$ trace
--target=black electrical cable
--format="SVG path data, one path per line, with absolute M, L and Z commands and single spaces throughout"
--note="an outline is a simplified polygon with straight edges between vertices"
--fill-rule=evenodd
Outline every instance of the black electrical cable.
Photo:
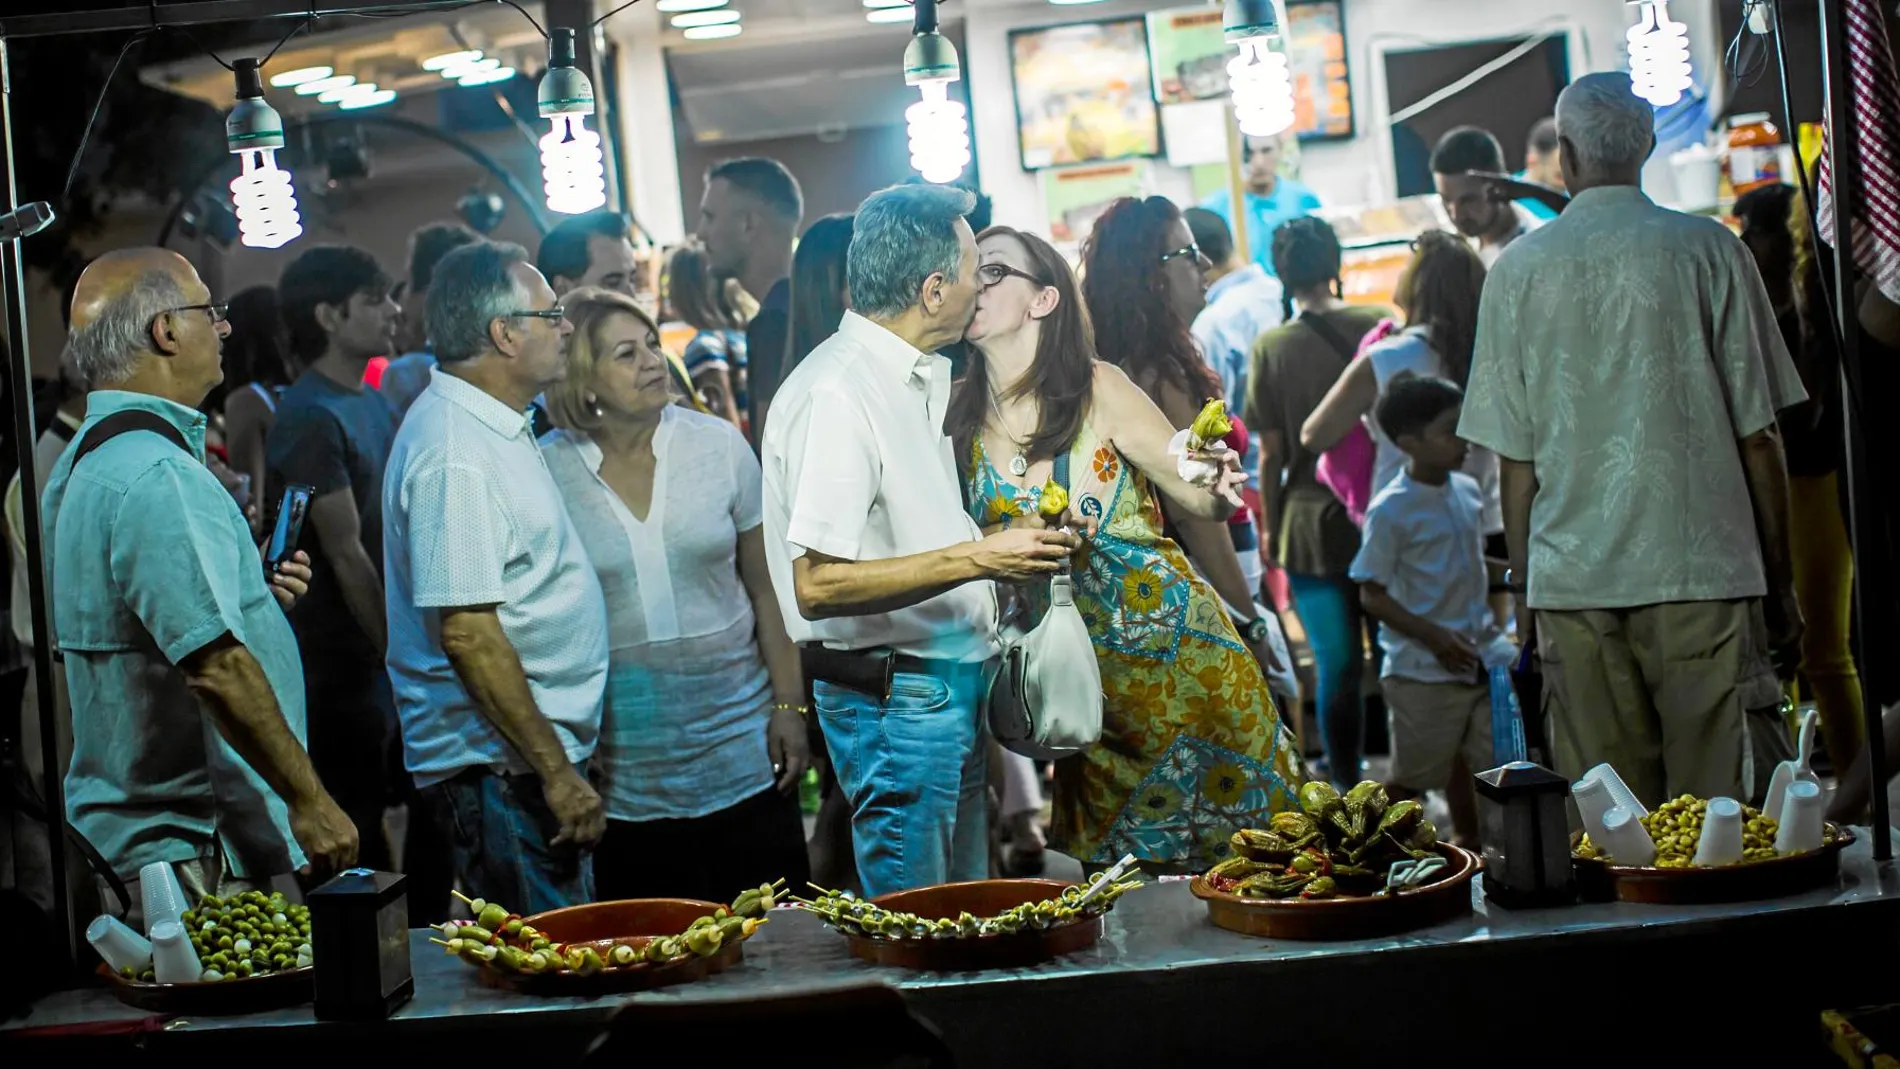
M 266 65 L 274 56 L 292 37 L 308 28 L 314 20 L 312 18 L 306 17 L 285 34 L 257 64 L 260 68 Z
M 611 10 L 593 21 L 592 26 L 598 26 L 609 18 L 630 7 L 639 2 L 639 0 L 626 0 L 626 2 Z
M 182 26 L 169 26 L 168 28 L 180 33 L 188 39 L 203 53 L 228 71 L 235 71 L 234 65 L 221 58 L 217 53 L 200 42 L 189 30 Z
M 550 35 L 530 13 L 513 0 L 498 0 L 504 4 L 513 8 L 529 21 L 544 39 L 548 39 Z
M 146 30 L 133 34 L 122 46 L 102 86 L 73 157 L 61 194 L 60 201 L 62 208 L 66 206 L 92 132 L 97 122 L 105 101 L 117 72 L 127 55 L 154 31 Z

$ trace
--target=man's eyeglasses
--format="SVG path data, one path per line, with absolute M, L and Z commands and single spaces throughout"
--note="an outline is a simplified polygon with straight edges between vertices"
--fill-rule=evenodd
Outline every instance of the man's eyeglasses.
M 1185 247 L 1162 254 L 1159 261 L 1164 264 L 1181 257 L 1191 257 L 1197 265 L 1208 262 L 1197 244 L 1191 244 Z
M 229 305 L 224 303 L 204 303 L 176 307 L 166 310 L 165 314 L 172 314 L 191 311 L 203 311 L 208 315 L 210 322 L 214 325 L 228 321 Z
M 1003 263 L 991 263 L 980 266 L 977 271 L 977 278 L 981 287 L 985 289 L 993 287 L 1011 277 L 1021 278 L 1040 288 L 1049 285 L 1034 275 Z
M 506 314 L 509 318 L 520 317 L 537 318 L 557 323 L 566 318 L 565 310 L 559 307 L 541 310 L 518 310 Z

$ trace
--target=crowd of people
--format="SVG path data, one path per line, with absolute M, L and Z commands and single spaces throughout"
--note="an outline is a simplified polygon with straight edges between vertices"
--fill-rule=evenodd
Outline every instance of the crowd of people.
M 717 899 L 779 877 L 877 893 L 1038 867 L 1045 844 L 1097 869 L 1132 853 L 1151 876 L 1201 871 L 1224 856 L 1231 833 L 1293 806 L 1308 776 L 1348 787 L 1363 776 L 1368 651 L 1390 716 L 1394 795 L 1448 791 L 1459 838 L 1475 841 L 1469 774 L 1491 764 L 1489 673 L 1534 646 L 1544 670 L 1552 762 L 1569 777 L 1610 760 L 1641 798 L 1758 794 L 1787 744 L 1779 693 L 1804 657 L 1838 768 L 1852 759 L 1859 697 L 1845 649 L 1840 521 L 1822 522 L 1840 416 L 1813 324 L 1813 272 L 1771 237 L 1799 208 L 1756 203 L 1747 246 L 1717 223 L 1660 209 L 1639 188 L 1654 118 L 1623 75 L 1589 75 L 1567 88 L 1516 178 L 1491 134 L 1454 129 L 1431 158 L 1453 232 L 1422 233 L 1388 310 L 1342 300 L 1343 249 L 1310 190 L 1279 174 L 1277 143 L 1249 141 L 1243 251 L 1226 200 L 1183 211 L 1162 197 L 1116 201 L 1082 244 L 1079 268 L 1034 233 L 981 219 L 967 190 L 905 183 L 806 228 L 798 182 L 774 160 L 734 159 L 709 172 L 696 236 L 669 258 L 662 308 L 643 291 L 627 220 L 608 211 L 567 219 L 531 253 L 444 223 L 418 229 L 401 278 L 353 246 L 312 245 L 268 288 L 218 303 L 177 253 L 134 248 L 94 260 L 71 295 L 66 400 L 38 452 L 55 642 L 70 703 L 69 816 L 137 906 L 139 867 L 168 861 L 195 892 L 363 864 L 408 872 L 413 916 L 439 920 L 453 885 L 527 913 L 602 897 Z M 983 710 L 1006 622 L 1038 619 L 1063 568 L 1096 652 L 1105 709 L 1101 743 L 1044 771 L 989 742 Z M 1304 759 L 1274 573 L 1312 653 L 1318 761 Z M 271 508 L 291 485 L 311 493 L 303 552 L 259 562 Z M 1214 397 L 1240 415 L 1228 437 L 1184 457 L 1174 439 Z M 825 784 L 809 844 L 796 792 L 811 767 Z M 677 355 L 661 339 L 675 318 L 692 331 Z

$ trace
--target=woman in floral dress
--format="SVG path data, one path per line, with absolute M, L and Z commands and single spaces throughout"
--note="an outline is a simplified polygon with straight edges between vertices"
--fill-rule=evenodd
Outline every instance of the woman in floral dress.
M 983 526 L 1040 525 L 1038 506 L 1058 451 L 1069 453 L 1070 520 L 1093 531 L 1074 565 L 1076 601 L 1094 640 L 1105 696 L 1103 739 L 1085 753 L 1058 763 L 1050 845 L 1096 868 L 1132 853 L 1151 874 L 1200 872 L 1224 857 L 1234 830 L 1263 825 L 1272 813 L 1293 807 L 1301 776 L 1298 754 L 1272 703 L 1264 676 L 1211 588 L 1194 574 L 1179 546 L 1163 535 L 1157 490 L 1188 514 L 1217 519 L 1230 508 L 1221 497 L 1183 481 L 1167 447 L 1174 430 L 1159 409 L 1120 370 L 1098 361 L 1073 275 L 1060 254 L 1036 237 L 997 226 L 981 235 L 978 308 L 967 338 L 976 350 L 967 374 L 956 386 L 945 423 L 958 454 L 972 514 Z

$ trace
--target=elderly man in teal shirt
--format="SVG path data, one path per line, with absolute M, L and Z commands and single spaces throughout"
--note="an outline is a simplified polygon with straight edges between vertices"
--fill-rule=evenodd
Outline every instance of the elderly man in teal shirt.
M 205 419 L 195 407 L 222 377 L 220 349 L 229 328 L 191 264 L 173 252 L 152 248 L 109 253 L 86 268 L 73 297 L 70 349 L 76 367 L 95 387 L 76 440 L 53 470 L 43 495 L 43 522 L 55 632 L 71 691 L 74 741 L 66 783 L 67 817 L 129 885 L 150 862 L 172 863 L 189 897 L 296 871 L 320 876 L 355 863 L 357 831 L 316 778 L 302 741 L 305 717 L 299 655 L 283 609 L 304 590 L 308 559 L 301 553 L 268 578 L 236 503 L 204 464 Z

